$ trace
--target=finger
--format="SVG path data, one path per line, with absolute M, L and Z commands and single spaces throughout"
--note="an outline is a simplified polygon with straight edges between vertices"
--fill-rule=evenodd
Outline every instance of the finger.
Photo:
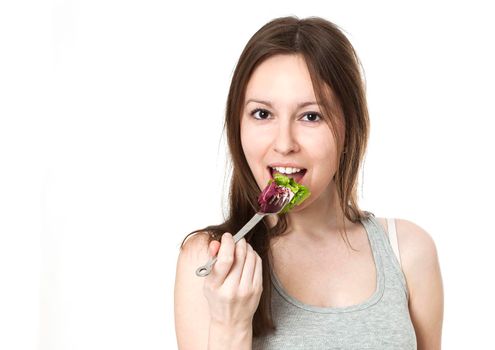
M 217 254 L 221 245 L 219 241 L 215 240 L 212 240 L 209 245 L 208 254 L 210 258 L 215 257 Z
M 250 244 L 247 244 L 247 252 L 245 261 L 240 282 L 238 287 L 246 290 L 252 288 L 253 278 L 255 270 L 256 262 L 256 258 L 257 256 L 254 250 Z
M 227 277 L 224 282 L 224 284 L 236 288 L 239 286 L 240 281 L 246 257 L 247 247 L 247 243 L 244 237 L 237 242 L 235 246 L 234 259 L 234 263 Z
M 221 244 L 217 256 L 217 262 L 213 265 L 211 273 L 206 277 L 209 278 L 209 282 L 216 286 L 221 285 L 224 281 L 230 270 L 234 261 L 234 242 L 231 234 L 227 232 L 222 235 Z
M 256 263 L 253 276 L 253 280 L 252 282 L 255 287 L 261 286 L 263 285 L 262 274 L 262 261 L 261 257 L 257 254 L 256 255 Z

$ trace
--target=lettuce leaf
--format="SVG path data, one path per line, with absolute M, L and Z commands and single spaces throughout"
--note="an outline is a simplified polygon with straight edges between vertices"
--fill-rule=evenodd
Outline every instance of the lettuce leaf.
M 291 190 L 294 194 L 294 196 L 290 202 L 286 204 L 286 206 L 282 209 L 281 213 L 286 213 L 290 210 L 296 206 L 301 204 L 304 200 L 308 198 L 311 194 L 308 188 L 298 183 L 293 179 L 277 172 L 274 176 L 274 180 L 270 179 L 269 184 L 275 182 L 278 186 L 282 186 L 287 188 Z

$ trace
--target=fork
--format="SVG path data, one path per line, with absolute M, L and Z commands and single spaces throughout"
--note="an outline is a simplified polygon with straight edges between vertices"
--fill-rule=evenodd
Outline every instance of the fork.
M 285 206 L 293 198 L 294 194 L 291 190 L 283 193 L 281 195 L 277 195 L 270 199 L 269 204 L 278 210 L 271 212 L 264 212 L 260 211 L 254 214 L 254 216 L 233 236 L 234 244 L 235 244 L 241 239 L 264 217 L 271 214 L 276 214 L 280 213 Z M 205 265 L 199 267 L 196 271 L 196 275 L 200 277 L 204 277 L 210 274 L 213 266 L 217 260 L 217 256 L 216 256 L 209 259 Z

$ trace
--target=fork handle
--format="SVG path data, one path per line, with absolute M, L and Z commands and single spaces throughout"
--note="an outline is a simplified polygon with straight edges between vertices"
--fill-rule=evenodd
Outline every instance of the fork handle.
M 267 213 L 260 213 L 258 212 L 236 233 L 233 237 L 234 242 L 236 243 L 246 235 L 263 217 L 267 215 Z
M 234 242 L 235 244 L 247 234 L 264 216 L 269 215 L 266 213 L 256 213 L 233 237 Z M 204 277 L 210 274 L 213 266 L 217 260 L 216 256 L 209 259 L 205 265 L 199 267 L 196 271 L 196 275 L 200 277 Z

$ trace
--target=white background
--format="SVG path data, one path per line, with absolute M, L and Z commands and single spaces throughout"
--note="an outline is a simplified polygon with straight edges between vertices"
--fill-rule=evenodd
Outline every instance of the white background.
M 492 344 L 495 289 L 492 283 L 494 265 L 493 164 L 494 77 L 493 12 L 481 1 L 450 2 L 264 1 L 218 4 L 206 1 L 172 3 L 164 1 L 55 1 L 2 1 L 0 5 L 0 349 L 175 349 L 173 290 L 176 260 L 182 239 L 193 230 L 222 222 L 222 202 L 227 190 L 225 174 L 225 136 L 221 132 L 229 83 L 237 60 L 249 37 L 271 18 L 289 15 L 325 17 L 345 30 L 364 65 L 371 122 L 371 137 L 360 186 L 361 206 L 379 216 L 405 218 L 423 227 L 437 243 L 445 290 L 444 349 L 482 349 Z

